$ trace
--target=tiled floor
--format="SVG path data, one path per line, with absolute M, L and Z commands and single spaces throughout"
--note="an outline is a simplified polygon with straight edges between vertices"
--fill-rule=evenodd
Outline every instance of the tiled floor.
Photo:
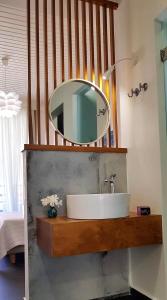
M 17 258 L 16 265 L 13 265 L 10 263 L 8 258 L 3 258 L 5 259 L 0 260 L 0 300 L 22 300 L 24 296 L 24 263 L 23 259 L 24 258 L 19 255 Z

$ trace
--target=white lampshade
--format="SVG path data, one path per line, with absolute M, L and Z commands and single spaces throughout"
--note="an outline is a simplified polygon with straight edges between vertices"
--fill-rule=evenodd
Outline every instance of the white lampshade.
M 7 94 L 3 91 L 0 91 L 0 116 L 9 118 L 13 116 L 17 115 L 17 113 L 21 110 L 21 106 L 22 102 L 19 99 L 19 95 L 14 92 L 11 92 Z

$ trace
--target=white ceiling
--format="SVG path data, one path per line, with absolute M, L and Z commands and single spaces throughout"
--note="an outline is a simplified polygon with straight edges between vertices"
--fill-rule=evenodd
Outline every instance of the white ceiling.
M 14 91 L 18 93 L 22 97 L 26 95 L 27 85 L 27 60 L 26 29 L 26 12 L 24 4 L 26 3 L 26 1 L 10 0 L 0 0 L 0 89 L 5 90 L 5 83 L 4 79 L 5 71 L 1 61 L 2 57 L 7 56 L 9 57 L 9 64 L 6 70 L 7 84 L 6 88 L 6 92 Z M 19 1 L 23 4 L 18 7 Z
M 0 90 L 5 90 L 4 79 L 4 68 L 1 61 L 2 57 L 7 56 L 9 57 L 9 64 L 7 68 L 7 81 L 6 92 L 14 91 L 20 95 L 22 99 L 25 99 L 27 92 L 27 43 L 26 20 L 26 0 L 0 0 Z M 115 2 L 120 2 L 120 0 L 115 0 Z

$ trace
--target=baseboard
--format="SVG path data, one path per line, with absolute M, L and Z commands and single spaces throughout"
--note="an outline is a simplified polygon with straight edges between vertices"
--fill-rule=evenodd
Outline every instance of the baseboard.
M 131 295 L 130 294 L 128 291 L 127 293 L 123 293 L 115 295 L 105 297 L 93 299 L 90 300 L 108 300 L 113 299 L 111 300 L 116 299 L 122 299 Z
M 131 294 L 133 298 L 134 296 L 134 299 L 139 300 L 137 299 L 141 300 L 139 299 L 143 300 L 141 299 L 146 300 L 152 300 L 152 299 L 144 295 L 138 291 L 133 288 L 130 289 L 130 294 Z
M 138 291 L 132 288 L 130 288 L 130 292 L 129 293 L 119 294 L 112 296 L 105 297 L 94 299 L 91 300 L 115 300 L 119 299 L 126 300 L 151 300 L 153 299 L 149 298 Z

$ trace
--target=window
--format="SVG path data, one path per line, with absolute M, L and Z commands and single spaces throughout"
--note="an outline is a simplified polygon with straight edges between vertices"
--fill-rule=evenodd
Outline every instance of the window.
M 10 212 L 11 211 L 22 211 L 23 195 L 23 166 L 21 149 L 24 143 L 26 143 L 27 138 L 26 119 L 26 113 L 23 111 L 18 114 L 18 115 L 11 118 L 0 118 L 0 211 Z

